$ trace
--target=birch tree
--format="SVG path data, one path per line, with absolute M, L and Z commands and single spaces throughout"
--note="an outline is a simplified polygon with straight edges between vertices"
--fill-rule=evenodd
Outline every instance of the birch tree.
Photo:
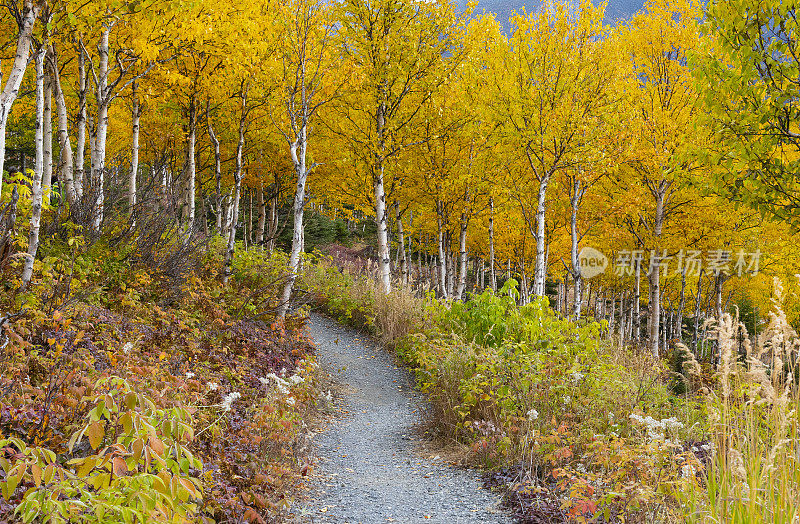
M 21 7 L 14 2 L 4 4 L 9 10 L 16 23 L 17 29 L 15 55 L 6 78 L 2 78 L 2 71 L 0 71 L 0 84 L 3 88 L 0 92 L 0 194 L 2 190 L 2 180 L 6 148 L 6 128 L 12 106 L 17 98 L 30 55 L 32 43 L 34 24 L 41 8 L 41 3 L 34 0 L 25 0 Z
M 581 318 L 583 279 L 579 257 L 579 245 L 591 228 L 589 227 L 580 232 L 579 225 L 579 213 L 587 192 L 604 174 L 587 174 L 582 168 L 569 171 L 565 179 L 570 205 L 569 221 L 570 225 L 570 265 L 569 272 L 573 279 L 574 297 L 573 317 L 576 322 Z
M 248 114 L 250 110 L 248 95 L 250 87 L 248 79 L 242 79 L 238 95 L 239 106 L 238 138 L 236 148 L 235 159 L 234 184 L 231 205 L 231 220 L 223 263 L 222 282 L 226 286 L 232 273 L 232 265 L 236 244 L 237 223 L 240 203 L 244 164 L 244 150 L 246 135 Z
M 517 16 L 512 19 L 514 30 L 506 45 L 498 49 L 497 62 L 490 70 L 494 102 L 494 119 L 503 124 L 503 136 L 510 155 L 518 154 L 528 169 L 512 188 L 536 244 L 533 294 L 544 296 L 546 272 L 546 217 L 548 188 L 557 172 L 570 166 L 572 159 L 581 156 L 581 149 L 589 142 L 583 134 L 591 131 L 587 117 L 607 104 L 609 65 L 603 61 L 603 9 L 594 7 L 590 2 L 582 2 L 578 9 L 559 3 L 546 4 L 534 14 Z
M 103 209 L 105 202 L 105 188 L 106 150 L 109 122 L 109 108 L 112 102 L 128 89 L 133 83 L 149 74 L 157 65 L 168 59 L 161 54 L 169 47 L 160 24 L 166 23 L 168 18 L 146 16 L 147 10 L 153 8 L 154 0 L 144 4 L 129 5 L 123 1 L 100 5 L 90 5 L 92 10 L 84 12 L 85 22 L 78 25 L 76 32 L 82 62 L 91 83 L 94 110 L 87 115 L 91 118 L 90 135 L 90 171 L 88 180 L 92 189 L 93 202 L 92 227 L 98 230 L 103 219 Z M 83 153 L 81 149 L 77 161 L 81 163 Z M 80 136 L 77 145 L 81 147 Z
M 59 165 L 60 169 L 60 179 L 63 183 L 67 201 L 69 205 L 74 205 L 79 195 L 74 178 L 75 168 L 71 140 L 69 132 L 69 120 L 67 103 L 62 84 L 57 50 L 53 44 L 50 55 L 50 60 L 48 64 L 52 81 L 57 115 L 57 137 L 60 153 Z
M 365 171 L 371 186 L 371 197 L 377 228 L 378 260 L 381 288 L 385 294 L 391 290 L 390 258 L 387 223 L 388 217 L 386 188 L 387 160 L 418 141 L 406 131 L 417 117 L 422 105 L 447 77 L 447 71 L 460 61 L 459 37 L 467 16 L 457 15 L 449 2 L 433 2 L 396 0 L 374 3 L 363 0 L 345 0 L 338 5 L 340 26 L 336 32 L 342 37 L 342 47 L 356 70 L 353 88 L 337 107 L 339 121 L 336 130 L 349 144 L 352 151 L 360 157 L 358 163 Z
M 702 12 L 699 6 L 690 0 L 669 3 L 663 0 L 653 0 L 645 3 L 645 11 L 635 16 L 625 36 L 630 60 L 629 78 L 635 89 L 629 90 L 630 95 L 626 102 L 631 105 L 631 125 L 636 142 L 632 157 L 628 163 L 637 175 L 637 184 L 649 194 L 650 202 L 647 207 L 641 206 L 632 222 L 640 231 L 638 235 L 641 243 L 651 253 L 647 270 L 649 288 L 649 346 L 654 356 L 658 358 L 660 349 L 661 287 L 663 264 L 670 257 L 661 240 L 668 221 L 686 201 L 675 197 L 682 186 L 680 178 L 690 171 L 692 166 L 685 153 L 699 138 L 695 125 L 697 95 L 687 63 L 687 54 L 697 46 L 698 32 L 697 23 Z
M 292 291 L 297 277 L 302 247 L 304 209 L 306 204 L 306 185 L 308 174 L 316 167 L 316 163 L 309 164 L 307 159 L 309 135 L 313 130 L 313 123 L 320 107 L 329 99 L 330 93 L 326 93 L 324 84 L 333 65 L 332 58 L 329 54 L 329 44 L 334 25 L 326 19 L 326 11 L 323 3 L 313 0 L 298 0 L 289 4 L 284 14 L 286 20 L 280 50 L 280 57 L 283 71 L 281 88 L 287 126 L 278 126 L 287 142 L 295 173 L 296 185 L 292 211 L 294 220 L 291 249 L 288 264 L 288 275 L 282 291 L 277 317 L 282 320 L 287 312 Z
M 140 122 L 142 110 L 142 106 L 139 97 L 138 86 L 137 82 L 133 82 L 131 88 L 131 163 L 128 188 L 128 206 L 133 214 L 137 201 L 137 179 L 139 164 L 139 155 L 140 145 L 139 141 L 140 127 Z
M 46 47 L 42 44 L 35 54 L 35 79 L 36 117 L 35 140 L 35 161 L 31 192 L 32 205 L 28 241 L 28 248 L 21 276 L 23 290 L 28 286 L 32 277 L 34 263 L 39 245 L 39 233 L 42 213 L 44 158 L 44 120 L 45 110 L 44 105 L 45 63 Z

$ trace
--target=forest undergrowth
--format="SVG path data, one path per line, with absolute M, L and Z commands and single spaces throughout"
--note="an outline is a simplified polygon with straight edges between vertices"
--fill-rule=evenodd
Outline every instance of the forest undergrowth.
M 156 230 L 161 226 L 144 224 L 135 236 L 120 230 L 93 237 L 63 226 L 43 244 L 32 284 L 20 290 L 18 259 L 6 261 L 0 305 L 3 313 L 0 375 L 0 522 L 274 522 L 286 516 L 310 468 L 307 446 L 308 426 L 318 406 L 316 387 L 319 376 L 311 343 L 302 333 L 302 315 L 289 316 L 284 324 L 270 323 L 284 276 L 276 254 L 269 265 L 261 248 L 238 252 L 227 287 L 220 284 L 224 242 L 188 242 L 189 236 Z
M 663 360 L 655 360 L 647 350 L 624 345 L 608 338 L 606 322 L 583 321 L 575 323 L 555 314 L 544 297 L 519 307 L 516 283 L 510 279 L 500 291 L 472 294 L 466 302 L 445 303 L 400 286 L 385 296 L 364 263 L 322 258 L 306 267 L 302 285 L 313 291 L 320 306 L 340 321 L 368 330 L 409 364 L 432 404 L 428 431 L 443 442 L 460 446 L 464 463 L 485 468 L 487 486 L 503 491 L 506 505 L 522 523 L 591 522 L 760 522 L 797 523 L 800 517 L 799 367 L 800 338 L 781 311 L 782 291 L 778 282 L 769 327 L 752 343 L 742 323 L 728 313 L 710 327 L 708 345 L 721 356 L 718 367 L 698 362 L 688 348 L 678 342 Z
M 189 248 L 182 235 L 137 235 L 134 244 L 123 233 L 84 237 L 67 228 L 44 245 L 31 286 L 23 290 L 16 279 L 18 259 L 6 261 L 0 393 L 0 520 L 71 522 L 271 522 L 286 518 L 310 468 L 308 426 L 321 402 L 317 385 L 320 378 L 309 341 L 301 334 L 302 314 L 290 316 L 284 325 L 270 323 L 285 276 L 286 256 L 256 248 L 238 251 L 227 287 L 219 284 L 224 246 L 218 239 Z M 344 323 L 366 330 L 408 362 L 431 403 L 428 431 L 439 443 L 458 446 L 463 464 L 483 467 L 487 486 L 499 490 L 519 522 L 797 522 L 800 479 L 798 335 L 781 311 L 782 291 L 777 283 L 770 325 L 753 342 L 736 318 L 727 314 L 710 328 L 710 344 L 720 356 L 718 366 L 697 362 L 690 350 L 679 344 L 662 360 L 609 338 L 605 322 L 571 322 L 552 311 L 544 298 L 519 307 L 515 281 L 509 280 L 501 290 L 471 295 L 464 303 L 447 303 L 401 286 L 386 296 L 366 268 L 320 256 L 306 258 L 297 293 Z

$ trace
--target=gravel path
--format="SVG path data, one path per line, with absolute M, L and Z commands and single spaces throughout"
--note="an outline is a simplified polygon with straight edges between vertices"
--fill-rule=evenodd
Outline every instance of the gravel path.
M 312 313 L 308 323 L 308 330 L 317 347 L 320 364 L 342 388 L 344 398 L 336 398 L 334 404 L 341 416 L 314 438 L 315 451 L 320 460 L 312 498 L 301 512 L 305 521 L 315 523 L 443 523 L 454 524 L 480 522 L 509 523 L 510 519 L 498 508 L 499 498 L 481 487 L 479 476 L 475 472 L 453 467 L 438 457 L 422 451 L 415 427 L 424 399 L 413 389 L 411 376 L 397 364 L 389 352 L 375 346 L 368 337 L 324 317 Z

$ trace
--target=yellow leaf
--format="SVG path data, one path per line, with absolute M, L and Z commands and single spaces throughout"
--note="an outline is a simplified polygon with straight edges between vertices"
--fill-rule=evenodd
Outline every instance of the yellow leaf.
M 99 448 L 102 443 L 104 435 L 104 431 L 102 426 L 99 421 L 98 422 L 94 422 L 88 426 L 86 433 L 88 436 L 91 447 L 96 450 Z
M 48 483 L 52 480 L 55 473 L 55 466 L 54 464 L 50 464 L 45 468 L 44 472 L 43 479 L 45 483 Z
M 182 478 L 178 480 L 182 486 L 195 498 L 201 498 L 197 491 L 196 487 L 194 485 L 191 481 L 187 479 Z
M 140 439 L 135 439 L 131 444 L 131 450 L 136 461 L 137 461 L 141 458 L 144 447 L 144 442 Z
M 94 457 L 88 457 L 81 465 L 77 471 L 77 475 L 80 477 L 86 477 L 93 470 L 97 463 L 97 459 Z
M 31 473 L 33 477 L 35 484 L 37 488 L 41 485 L 42 475 L 42 469 L 36 464 L 32 464 L 31 469 Z

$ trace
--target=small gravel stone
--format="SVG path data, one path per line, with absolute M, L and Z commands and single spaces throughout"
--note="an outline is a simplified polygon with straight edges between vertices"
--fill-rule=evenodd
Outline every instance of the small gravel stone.
M 411 375 L 398 367 L 392 355 L 376 346 L 363 335 L 322 316 L 311 314 L 307 328 L 317 347 L 320 364 L 346 390 L 345 399 L 335 399 L 334 405 L 344 416 L 333 422 L 315 438 L 315 451 L 321 462 L 314 493 L 307 505 L 297 513 L 305 516 L 303 520 L 313 523 L 436 523 L 459 524 L 476 522 L 511 523 L 511 518 L 499 509 L 500 498 L 482 488 L 478 472 L 452 467 L 438 457 L 427 457 L 417 451 L 413 428 L 424 408 L 424 399 L 414 390 Z

